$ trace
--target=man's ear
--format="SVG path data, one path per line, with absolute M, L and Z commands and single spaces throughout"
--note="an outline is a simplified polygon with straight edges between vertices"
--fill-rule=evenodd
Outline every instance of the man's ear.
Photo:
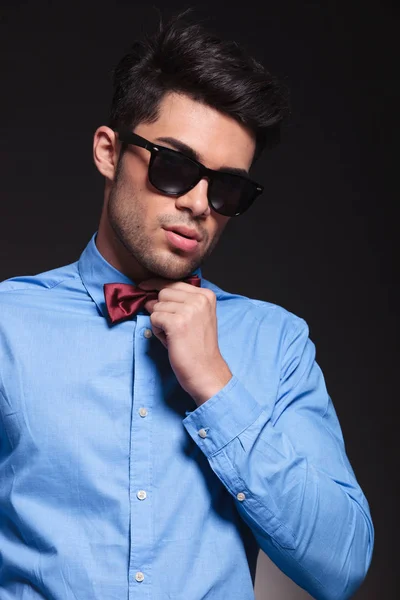
M 114 180 L 118 161 L 118 147 L 119 143 L 115 132 L 110 128 L 106 126 L 100 126 L 95 132 L 93 142 L 93 158 L 96 166 L 100 173 L 109 180 Z

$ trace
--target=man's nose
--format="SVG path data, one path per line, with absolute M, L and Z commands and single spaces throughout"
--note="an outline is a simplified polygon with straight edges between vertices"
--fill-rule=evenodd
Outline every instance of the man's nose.
M 203 177 L 195 187 L 185 194 L 176 198 L 175 201 L 176 207 L 180 209 L 188 209 L 192 212 L 193 216 L 200 216 L 204 214 L 206 217 L 210 212 L 210 208 L 207 195 L 209 183 L 207 179 Z

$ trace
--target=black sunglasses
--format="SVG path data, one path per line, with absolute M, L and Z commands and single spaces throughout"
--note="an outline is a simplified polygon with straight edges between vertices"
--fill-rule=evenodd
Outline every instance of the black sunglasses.
M 208 178 L 208 197 L 209 205 L 218 213 L 229 217 L 237 216 L 245 212 L 262 192 L 264 187 L 244 176 L 226 172 L 209 169 L 197 161 L 176 150 L 155 144 L 128 130 L 122 129 L 116 131 L 120 141 L 147 149 L 151 154 L 148 170 L 149 181 L 156 189 L 168 195 L 175 196 L 183 195 L 196 186 L 203 177 Z

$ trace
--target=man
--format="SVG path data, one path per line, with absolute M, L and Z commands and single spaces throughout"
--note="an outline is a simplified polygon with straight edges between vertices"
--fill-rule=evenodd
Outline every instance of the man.
M 281 307 L 224 291 L 202 277 L 201 264 L 213 249 L 230 218 L 246 211 L 263 189 L 248 173 L 264 147 L 276 140 L 286 108 L 285 97 L 275 80 L 237 45 L 217 39 L 202 28 L 177 17 L 151 37 L 136 43 L 115 70 L 115 90 L 109 126 L 100 126 L 94 134 L 94 161 L 105 182 L 104 204 L 99 227 L 77 262 L 36 276 L 16 277 L 0 284 L 0 600 L 120 600 L 124 599 L 185 600 L 252 600 L 257 552 L 261 547 L 284 572 L 318 600 L 348 599 L 362 582 L 370 564 L 374 533 L 368 505 L 346 456 L 340 427 L 304 320 Z

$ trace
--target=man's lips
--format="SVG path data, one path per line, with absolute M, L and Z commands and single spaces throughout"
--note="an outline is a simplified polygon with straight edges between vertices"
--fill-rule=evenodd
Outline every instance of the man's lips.
M 174 247 L 184 251 L 189 252 L 196 250 L 200 242 L 197 239 L 185 237 L 174 231 L 170 230 L 165 230 L 166 236 L 170 244 Z
M 199 242 L 201 241 L 202 237 L 195 229 L 185 226 L 181 225 L 176 225 L 178 226 L 169 226 L 164 228 L 168 231 L 171 231 L 180 235 L 186 238 L 188 238 L 196 240 Z

